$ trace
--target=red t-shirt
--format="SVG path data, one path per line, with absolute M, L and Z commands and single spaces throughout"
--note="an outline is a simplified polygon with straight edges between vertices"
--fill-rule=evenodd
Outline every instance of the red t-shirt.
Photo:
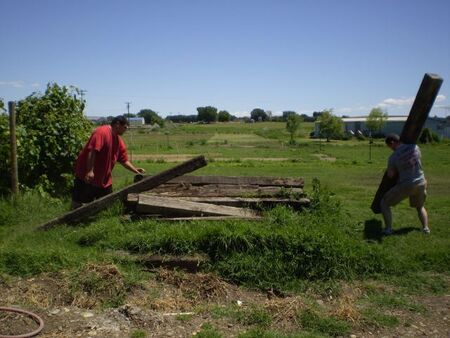
M 110 125 L 104 125 L 95 129 L 87 143 L 79 155 L 75 167 L 75 176 L 83 181 L 87 172 L 87 159 L 88 153 L 92 150 L 96 150 L 96 156 L 94 166 L 94 178 L 91 184 L 98 187 L 106 188 L 112 185 L 112 177 L 111 173 L 116 162 L 125 163 L 128 159 L 125 145 L 121 137 L 117 135 L 113 135 Z

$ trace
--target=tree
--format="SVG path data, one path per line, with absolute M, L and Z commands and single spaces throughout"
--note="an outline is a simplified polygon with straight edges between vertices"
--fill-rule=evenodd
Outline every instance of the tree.
M 48 84 L 44 94 L 35 93 L 18 102 L 16 127 L 19 180 L 22 185 L 30 187 L 40 186 L 44 190 L 53 193 L 67 191 L 72 179 L 74 161 L 92 129 L 92 125 L 83 114 L 85 104 L 83 100 L 76 97 L 81 97 L 79 89 L 72 87 L 61 87 L 56 84 Z M 8 120 L 4 114 L 5 118 L 0 119 L 0 182 L 0 186 L 5 187 L 9 186 L 9 144 L 7 140 L 9 132 Z
M 166 117 L 166 120 L 175 123 L 190 123 L 197 122 L 197 115 L 184 115 L 180 114 L 178 115 L 170 115 Z
M 290 134 L 290 144 L 295 144 L 295 142 L 294 138 L 299 128 L 302 121 L 301 117 L 295 113 L 293 114 L 289 114 L 287 118 L 286 129 Z
M 260 121 L 264 121 L 268 119 L 268 115 L 267 114 L 263 109 L 259 108 L 256 108 L 251 111 L 250 118 L 257 122 Z
M 294 115 L 297 113 L 294 111 L 283 111 L 282 113 L 282 117 L 283 121 L 287 121 L 287 120 L 290 115 Z
M 221 122 L 229 122 L 231 120 L 231 116 L 229 112 L 224 110 L 220 110 L 218 114 L 218 121 Z
M 5 112 L 6 112 L 5 106 L 2 98 L 0 98 L 0 114 L 4 113 Z
M 160 127 L 164 127 L 164 120 L 154 111 L 150 109 L 143 109 L 136 115 L 144 118 L 145 122 L 145 124 L 149 124 L 154 125 L 155 123 L 159 125 Z
M 130 113 L 126 113 L 122 115 L 124 116 L 128 119 L 129 118 L 135 118 L 136 116 L 136 114 Z
M 380 133 L 387 120 L 388 114 L 385 112 L 380 108 L 373 108 L 370 113 L 366 120 L 366 126 L 369 131 L 370 131 L 371 135 L 375 133 L 376 132 Z
M 319 119 L 318 117 L 319 125 L 320 135 L 326 138 L 327 142 L 329 142 L 331 138 L 339 138 L 342 133 L 342 120 L 332 114 L 332 109 L 328 109 L 330 110 L 325 110 L 321 112 Z
M 198 121 L 201 121 L 209 123 L 217 121 L 217 108 L 211 106 L 208 106 L 204 107 L 199 107 L 197 108 L 198 116 Z

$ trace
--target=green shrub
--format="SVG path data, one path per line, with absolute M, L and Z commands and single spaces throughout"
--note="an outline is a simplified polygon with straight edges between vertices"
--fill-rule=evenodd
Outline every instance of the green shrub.
M 73 87 L 61 87 L 56 84 L 48 84 L 46 91 L 43 95 L 35 93 L 18 102 L 17 111 L 17 143 L 18 169 L 21 184 L 28 187 L 40 186 L 42 190 L 55 194 L 67 192 L 70 186 L 74 161 L 80 150 L 87 139 L 88 134 L 92 127 L 89 121 L 83 116 L 84 101 L 75 97 L 80 92 Z M 0 116 L 0 187 L 4 189 L 9 186 L 10 159 L 9 152 L 9 130 L 6 117 Z
M 424 144 L 431 143 L 439 143 L 441 140 L 440 136 L 429 128 L 424 128 L 421 133 L 419 137 L 419 139 L 420 143 Z

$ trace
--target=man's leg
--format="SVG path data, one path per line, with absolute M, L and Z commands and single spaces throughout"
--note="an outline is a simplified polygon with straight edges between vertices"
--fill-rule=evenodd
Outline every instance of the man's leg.
M 388 235 L 392 233 L 392 214 L 390 206 L 387 203 L 386 199 L 384 198 L 383 198 L 380 203 L 381 210 L 383 217 L 385 225 L 385 229 L 383 231 L 384 234 Z
M 409 187 L 402 185 L 396 185 L 388 191 L 381 200 L 380 205 L 381 210 L 384 220 L 385 224 L 385 228 L 383 232 L 386 236 L 392 233 L 392 218 L 391 207 L 396 205 L 404 199 L 408 197 L 409 193 Z
M 93 200 L 94 199 L 92 195 L 92 186 L 91 186 L 87 184 L 83 181 L 77 178 L 75 178 L 74 183 L 74 185 L 72 193 L 72 199 L 71 208 L 72 210 L 76 209 Z

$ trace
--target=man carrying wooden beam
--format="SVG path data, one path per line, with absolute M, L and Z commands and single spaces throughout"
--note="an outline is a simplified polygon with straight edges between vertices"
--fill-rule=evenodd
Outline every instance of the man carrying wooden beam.
M 388 161 L 387 172 L 387 176 L 392 179 L 398 177 L 397 183 L 382 198 L 380 204 L 381 210 L 385 223 L 384 235 L 388 235 L 392 234 L 392 219 L 391 206 L 394 206 L 404 199 L 409 198 L 410 206 L 416 208 L 420 222 L 422 223 L 422 231 L 426 234 L 430 233 L 428 222 L 428 215 L 424 205 L 426 197 L 426 187 L 427 183 L 422 168 L 420 148 L 415 144 L 405 144 L 400 142 L 400 137 L 395 134 L 389 134 L 385 140 L 386 144 L 393 152 Z
M 135 167 L 128 159 L 126 147 L 121 137 L 128 128 L 128 120 L 123 116 L 117 116 L 112 120 L 110 125 L 101 126 L 95 129 L 87 143 L 79 155 L 75 167 L 75 174 L 74 187 L 72 195 L 72 209 L 75 209 L 98 198 L 108 195 L 112 192 L 112 171 L 116 162 L 120 163 L 127 169 L 136 174 L 141 174 L 146 173 L 144 169 Z

